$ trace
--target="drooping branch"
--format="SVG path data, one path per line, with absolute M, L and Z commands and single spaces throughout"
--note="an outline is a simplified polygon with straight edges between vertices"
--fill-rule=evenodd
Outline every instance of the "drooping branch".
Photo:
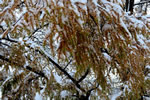
M 79 83 L 84 79 L 85 79 L 85 78 L 89 72 L 89 70 L 86 71 L 86 72 L 78 81 L 69 74 L 65 69 L 71 62 L 72 60 L 65 66 L 65 68 L 62 67 L 53 60 L 46 54 L 44 50 L 40 50 L 36 49 L 36 52 L 38 52 L 43 55 L 47 58 L 48 58 L 48 60 L 62 72 L 65 74 L 63 75 L 66 75 L 75 85 L 75 86 L 83 92 L 86 92 L 80 85 Z M 32 67 L 28 66 L 26 66 L 25 69 L 26 69 L 35 73 L 36 74 L 37 74 L 42 77 L 46 77 L 44 73 L 41 71 L 34 70 Z M 6 35 L 8 36 L 0 39 L 2 40 L 3 39 L 9 41 L 10 42 L 17 43 L 20 41 L 13 39 L 11 39 L 10 36 Z M 1 59 L 10 63 L 11 61 L 7 58 L 6 58 L 1 55 L 0 58 Z M 38 28 L 27 38 L 31 38 L 38 30 L 42 28 L 42 27 Z M 43 25 L 46 26 L 50 24 L 48 24 Z M 30 48 L 34 48 L 29 46 L 28 46 Z M 24 68 L 23 66 L 20 67 Z
M 24 68 L 38 75 L 47 79 L 47 78 L 43 72 L 38 70 L 36 70 L 29 66 L 24 66 L 26 67 L 23 66 L 19 66 L 24 69 Z M 13 62 L 9 59 L 1 55 L 0 54 L 0 59 L 9 63 L 14 63 L 12 64 L 17 65 L 17 63 L 15 62 Z
M 75 86 L 81 90 L 81 91 L 85 92 L 85 91 L 80 85 L 77 81 L 77 80 L 72 77 L 67 71 L 58 64 L 47 55 L 46 54 L 44 51 L 42 53 L 41 50 L 36 49 L 36 51 L 43 55 L 47 58 L 48 58 L 48 60 L 62 72 L 71 80 L 72 80 L 72 81 L 75 85 Z M 31 66 L 26 66 L 26 69 L 31 71 L 41 76 L 41 77 L 45 77 L 45 74 L 41 71 L 37 71 L 30 67 Z M 7 37 L 1 38 L 0 39 L 1 41 L 3 39 L 14 43 L 18 43 L 19 41 L 12 39 L 8 36 Z M 1 55 L 0 58 L 1 59 L 10 63 L 11 61 L 7 58 L 6 58 Z M 33 35 L 42 27 L 38 28 L 27 38 L 33 37 L 31 36 Z M 48 24 L 43 25 L 46 26 L 50 24 Z M 27 46 L 30 48 L 33 48 L 29 46 Z M 68 66 L 67 64 L 65 67 Z M 23 67 L 22 65 L 21 67 Z

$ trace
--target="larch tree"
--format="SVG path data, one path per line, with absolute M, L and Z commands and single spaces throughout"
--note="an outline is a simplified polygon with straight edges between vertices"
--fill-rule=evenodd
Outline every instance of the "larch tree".
M 19 100 L 32 100 L 38 98 L 52 100 L 68 99 L 83 100 L 118 99 L 129 99 L 133 100 L 138 99 L 142 99 L 146 96 L 150 96 L 150 53 L 149 49 L 150 43 L 149 39 L 150 27 L 150 20 L 148 15 L 134 13 L 133 7 L 134 3 L 134 0 L 130 0 L 130 6 L 123 0 L 68 0 L 0 0 L 0 80 L 2 99 Z M 129 7 L 129 10 L 124 10 L 125 7 Z

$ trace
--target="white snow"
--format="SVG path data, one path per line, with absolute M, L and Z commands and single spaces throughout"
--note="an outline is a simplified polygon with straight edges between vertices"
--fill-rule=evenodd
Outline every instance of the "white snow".
M 1 86 L 4 86 L 5 83 L 11 79 L 11 77 L 9 75 L 6 80 L 3 82 Z
M 60 76 L 55 72 L 53 74 L 55 78 L 55 79 L 58 83 L 62 84 L 62 77 Z
M 144 68 L 146 68 L 150 69 L 150 65 L 148 65 Z
M 63 92 L 62 90 L 60 94 L 62 98 L 64 98 L 69 95 L 69 92 L 65 90 Z
M 127 27 L 123 21 L 122 17 L 121 19 L 120 17 L 120 22 L 121 26 L 125 29 L 128 34 L 128 36 L 129 34 L 131 38 L 132 37 L 130 32 L 129 31 Z
M 88 0 L 71 0 L 71 2 L 75 3 L 76 2 L 80 2 L 85 4 L 87 1 Z
M 114 94 L 112 95 L 110 99 L 112 100 L 116 100 L 116 98 L 120 96 L 122 93 L 122 91 L 116 90 Z
M 3 0 L 0 0 L 0 4 L 4 3 L 3 2 Z
M 107 24 L 104 24 L 103 28 L 102 26 L 102 31 L 104 31 L 112 29 L 112 26 L 111 25 L 106 23 Z
M 36 95 L 34 99 L 37 100 L 43 100 L 43 97 L 38 93 L 36 93 Z
M 1 91 L 2 91 L 0 87 L 0 98 L 1 100 L 2 98 L 2 92 Z
M 141 44 L 144 49 L 148 49 L 150 48 L 146 45 L 144 40 L 145 40 L 144 36 L 142 35 L 137 35 L 137 38 L 140 44 L 140 46 Z
M 110 11 L 110 7 L 111 9 L 115 9 L 117 13 L 121 16 L 122 12 L 122 8 L 119 5 L 115 4 L 112 3 L 107 1 L 108 0 L 101 0 L 103 3 L 110 4 L 114 7 L 111 8 L 109 5 L 107 9 L 106 7 L 106 10 L 108 13 L 115 14 Z M 27 37 L 27 41 L 26 43 L 30 44 L 30 46 L 34 48 L 38 48 L 42 51 L 43 51 L 45 55 L 51 58 L 50 54 L 47 52 L 46 51 L 43 47 L 38 45 L 39 44 L 34 43 L 34 41 L 29 41 Z M 143 22 L 138 20 L 139 19 L 131 18 L 130 16 L 130 19 L 133 23 L 134 21 L 134 26 L 137 26 L 138 28 L 142 28 L 144 24 Z M 110 100 L 116 100 L 116 98 L 122 94 L 122 91 L 118 90 L 115 90 L 111 96 Z M 144 40 L 145 39 L 143 35 L 137 35 L 138 40 L 140 43 L 144 48 L 148 48 L 145 43 Z M 125 24 L 123 19 L 121 17 L 120 19 L 120 23 L 122 26 L 126 31 L 129 35 L 131 34 L 128 29 L 126 24 Z M 55 72 L 53 74 L 55 78 L 58 83 L 62 83 L 62 77 L 60 76 Z M 40 93 L 36 93 L 35 100 L 43 100 L 43 98 L 41 94 Z M 111 25 L 109 24 L 105 24 L 103 27 L 103 31 L 105 31 L 109 29 L 111 29 Z M 68 91 L 64 90 L 65 91 L 61 91 L 61 96 L 64 97 L 68 95 L 69 94 Z M 85 4 L 87 3 L 87 0 L 72 0 L 73 3 L 77 2 L 81 2 Z M 26 9 L 24 9 L 22 13 L 18 11 L 19 13 L 20 14 L 16 13 L 17 18 L 18 18 L 23 15 L 26 11 Z M 108 54 L 104 53 L 103 53 L 105 58 L 110 61 L 111 61 L 111 57 Z M 67 17 L 63 16 L 62 15 L 62 20 L 64 23 L 68 20 Z M 21 44 L 24 44 L 23 39 L 24 38 L 19 38 L 19 40 L 14 39 L 16 40 L 15 41 L 21 42 Z M 82 26 L 83 22 L 83 21 L 79 19 L 78 18 L 78 21 Z M 12 77 L 8 77 L 3 84 L 4 84 Z M 112 78 L 117 78 L 116 75 L 112 74 Z M 63 31 L 59 28 L 61 27 L 56 26 L 59 31 Z M 94 52 L 94 48 L 92 46 L 88 46 L 93 50 Z M 44 15 L 44 12 L 42 12 L 41 17 L 41 19 Z M 150 69 L 150 65 L 147 65 L 146 68 Z M 122 4 L 122 1 L 120 0 L 117 1 L 121 4 Z M 46 72 L 48 76 L 49 75 L 51 74 L 47 72 L 47 69 L 45 72 Z M 25 68 L 28 64 L 28 63 L 27 61 L 26 64 L 24 66 Z M 0 0 L 0 5 L 3 1 L 5 0 Z M 94 3 L 97 4 L 96 1 L 98 0 L 94 0 Z M 135 2 L 139 2 L 139 0 L 135 0 Z M 133 48 L 137 48 L 138 47 L 132 46 Z M 0 93 L 0 99 L 1 97 L 1 91 Z M 12 0 L 11 4 L 13 1 L 15 0 Z M 91 76 L 89 79 L 91 80 L 90 78 L 92 78 Z M 150 100 L 149 98 L 146 100 Z M 62 4 L 59 5 L 63 6 Z M 12 70 L 14 69 L 9 68 Z M 33 10 L 36 11 L 36 9 Z M 38 12 L 33 12 L 36 13 Z M 1 39 L 1 34 L 0 37 Z M 24 70 L 20 71 L 21 72 Z M 86 10 L 86 7 L 85 8 Z
M 105 58 L 109 61 L 111 61 L 111 57 L 106 53 L 103 53 Z
M 150 100 L 150 97 L 143 96 L 144 100 Z

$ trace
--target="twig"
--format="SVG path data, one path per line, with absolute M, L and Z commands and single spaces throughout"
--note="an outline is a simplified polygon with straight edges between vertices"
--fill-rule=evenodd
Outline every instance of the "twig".
M 67 64 L 64 69 L 65 70 L 72 61 L 72 58 Z
M 50 24 L 48 23 L 35 29 L 33 32 L 28 38 L 30 38 L 39 30 L 43 27 L 48 26 Z
M 88 68 L 84 75 L 77 81 L 79 83 L 85 79 L 89 72 L 89 68 Z

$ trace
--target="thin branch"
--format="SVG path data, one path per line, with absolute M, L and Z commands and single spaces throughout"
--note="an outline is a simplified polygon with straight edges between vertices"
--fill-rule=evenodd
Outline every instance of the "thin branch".
M 41 28 L 36 28 L 38 29 L 35 29 L 31 35 L 28 37 L 30 38 Z
M 72 61 L 72 58 L 67 64 L 64 69 L 65 70 Z
M 5 31 L 2 25 L 0 25 L 0 29 L 2 29 L 3 33 Z
M 12 25 L 14 26 L 19 22 L 24 15 L 23 13 L 23 15 L 19 17 L 19 19 Z
M 29 66 L 26 66 L 26 69 L 33 72 L 38 75 L 42 77 L 45 77 L 47 80 L 47 78 L 43 72 L 39 70 L 36 70 Z
M 75 86 L 83 92 L 85 92 L 85 91 L 80 85 L 78 81 L 77 83 L 77 80 L 70 75 L 67 71 L 66 72 L 64 68 L 63 68 L 52 59 L 48 56 L 44 50 L 40 50 L 36 49 L 35 51 L 39 52 L 39 53 L 47 58 L 48 58 L 48 60 L 62 72 L 65 74 L 63 75 L 66 75 L 75 85 Z M 29 66 L 26 66 L 26 69 L 31 71 L 41 76 L 42 77 L 46 77 L 42 71 L 37 71 L 33 69 Z M 2 38 L 11 42 L 18 43 L 18 41 L 14 40 L 13 40 L 8 37 L 9 38 Z M 10 62 L 12 61 L 8 61 L 10 60 L 0 55 L 0 59 L 4 60 L 5 61 Z M 29 46 L 27 47 L 31 48 L 33 47 Z M 35 32 L 30 36 L 31 37 Z M 38 28 L 36 31 L 39 30 Z M 21 67 L 25 68 L 22 66 L 21 66 Z M 46 25 L 48 25 L 47 23 Z
M 45 51 L 41 52 L 40 50 L 37 50 L 38 52 L 48 58 L 48 60 L 62 72 L 65 74 L 63 75 L 66 75 L 75 85 L 75 86 L 83 92 L 85 92 L 85 91 L 76 80 L 77 79 L 75 79 L 66 71 L 58 64 L 47 55 L 46 55 Z
M 25 2 L 20 0 L 21 1 L 20 4 L 17 5 L 18 7 L 22 7 Z
M 38 75 L 47 79 L 47 78 L 43 72 L 42 71 L 36 70 L 29 66 L 23 67 L 25 66 L 21 66 L 19 67 L 24 68 Z M 12 64 L 17 65 L 17 63 L 15 62 L 13 62 L 9 59 L 1 55 L 0 54 L 0 59 L 9 63 L 14 63 Z
M 92 88 L 89 90 L 88 91 L 86 94 L 87 99 L 88 98 L 93 90 L 97 89 L 99 87 L 99 83 L 96 87 Z
M 38 31 L 43 27 L 48 26 L 50 24 L 48 23 L 35 29 L 33 32 L 28 38 L 30 38 Z
M 77 81 L 79 83 L 85 79 L 89 72 L 89 68 L 88 68 L 84 75 Z
M 150 3 L 150 0 L 148 1 L 144 1 L 134 4 L 134 6 L 143 4 L 148 3 Z
M 10 39 L 11 38 L 0 38 L 0 40 L 8 40 L 6 41 L 17 43 L 18 41 Z
M 9 47 L 11 46 L 7 44 L 0 41 L 0 46 L 1 44 L 6 46 Z

